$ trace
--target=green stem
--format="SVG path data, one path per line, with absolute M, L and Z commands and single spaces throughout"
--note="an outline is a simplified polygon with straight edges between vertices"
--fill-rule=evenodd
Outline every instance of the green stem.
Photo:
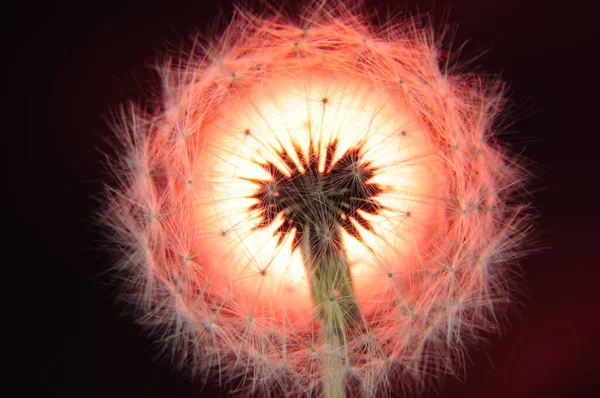
M 356 325 L 360 316 L 360 309 L 354 293 L 347 259 L 341 244 L 340 228 L 335 229 L 335 235 L 326 240 L 316 236 L 311 236 L 316 229 L 310 225 L 305 225 L 303 237 L 301 242 L 303 259 L 310 279 L 312 297 L 321 322 L 321 337 L 328 348 L 325 363 L 323 387 L 323 398 L 345 398 L 345 384 L 343 368 L 347 359 L 346 350 L 346 328 L 351 325 Z M 327 221 L 322 221 L 324 227 Z M 328 227 L 320 230 L 330 230 Z

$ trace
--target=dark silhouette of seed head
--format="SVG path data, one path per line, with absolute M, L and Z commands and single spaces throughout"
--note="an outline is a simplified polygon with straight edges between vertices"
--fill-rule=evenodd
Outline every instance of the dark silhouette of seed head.
M 299 145 L 294 145 L 295 156 L 300 160 L 301 168 L 285 150 L 276 152 L 282 164 L 286 166 L 288 175 L 272 162 L 259 163 L 262 168 L 269 173 L 272 178 L 268 180 L 248 179 L 259 187 L 251 197 L 259 201 L 251 206 L 251 210 L 258 210 L 261 218 L 255 229 L 263 228 L 272 224 L 278 215 L 283 214 L 284 221 L 275 232 L 279 245 L 292 230 L 296 231 L 292 244 L 292 249 L 297 248 L 306 232 L 311 238 L 338 236 L 338 233 L 329 234 L 333 228 L 342 228 L 350 235 L 360 240 L 359 232 L 352 220 L 367 230 L 373 231 L 371 224 L 358 211 L 375 215 L 383 206 L 373 199 L 382 192 L 380 186 L 370 181 L 377 171 L 370 162 L 363 160 L 362 148 L 358 146 L 348 149 L 337 161 L 333 160 L 338 144 L 337 139 L 326 146 L 323 172 L 319 172 L 319 153 L 310 141 L 308 157 L 304 155 Z

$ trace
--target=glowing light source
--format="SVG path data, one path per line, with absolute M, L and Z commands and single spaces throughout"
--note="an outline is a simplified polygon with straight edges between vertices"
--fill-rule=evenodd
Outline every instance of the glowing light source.
M 216 271 L 228 275 L 239 289 L 268 303 L 268 307 L 279 306 L 286 308 L 311 307 L 305 270 L 298 252 L 292 253 L 290 238 L 279 246 L 273 233 L 283 221 L 281 217 L 272 225 L 263 229 L 254 229 L 261 219 L 249 210 L 256 201 L 250 196 L 258 189 L 251 179 L 267 180 L 271 177 L 260 165 L 266 161 L 278 162 L 282 170 L 287 170 L 277 155 L 278 150 L 295 157 L 296 165 L 301 166 L 292 146 L 301 146 L 304 157 L 308 157 L 309 141 L 323 145 L 338 142 L 334 163 L 345 152 L 359 144 L 363 147 L 363 160 L 380 170 L 371 180 L 385 188 L 376 199 L 386 209 L 376 215 L 366 216 L 373 226 L 373 232 L 366 231 L 357 225 L 365 244 L 344 233 L 343 237 L 352 270 L 362 276 L 355 280 L 356 289 L 362 292 L 373 274 L 395 270 L 399 258 L 406 258 L 420 240 L 424 239 L 426 219 L 437 222 L 443 200 L 443 169 L 436 157 L 437 151 L 419 125 L 417 116 L 411 113 L 403 102 L 402 92 L 369 91 L 369 82 L 359 76 L 341 73 L 325 74 L 317 70 L 300 75 L 290 76 L 275 76 L 272 81 L 234 102 L 227 111 L 202 127 L 202 160 L 195 164 L 207 184 L 197 184 L 192 189 L 199 202 L 194 218 L 206 231 L 225 232 L 224 238 L 198 242 L 209 255 Z M 415 227 L 408 214 L 419 220 L 420 229 Z M 273 295 L 288 297 L 292 300 L 273 300 Z M 424 196 L 432 197 L 430 204 L 419 201 Z M 324 155 L 318 165 L 322 172 Z

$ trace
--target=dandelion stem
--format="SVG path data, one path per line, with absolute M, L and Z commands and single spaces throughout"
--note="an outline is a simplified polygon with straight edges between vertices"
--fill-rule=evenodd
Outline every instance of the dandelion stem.
M 321 337 L 326 347 L 326 353 L 323 386 L 323 398 L 345 398 L 345 393 L 343 369 L 348 358 L 345 351 L 346 331 L 348 326 L 355 325 L 360 314 L 360 309 L 353 290 L 349 267 L 341 242 L 341 231 L 339 226 L 335 228 L 326 228 L 333 231 L 331 239 L 324 240 L 311 235 L 317 230 L 318 226 L 306 224 L 301 244 L 304 262 L 310 279 L 311 293 L 321 324 Z M 317 220 L 323 230 L 335 220 Z

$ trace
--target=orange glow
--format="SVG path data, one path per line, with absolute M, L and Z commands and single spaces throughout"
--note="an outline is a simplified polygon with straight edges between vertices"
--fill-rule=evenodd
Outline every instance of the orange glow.
M 221 239 L 214 239 L 203 250 L 211 253 L 211 267 L 240 292 L 252 298 L 257 309 L 263 307 L 269 311 L 289 310 L 310 314 L 312 307 L 305 270 L 298 249 L 291 253 L 291 239 L 287 238 L 279 248 L 273 234 L 283 219 L 264 229 L 253 230 L 260 219 L 248 209 L 256 200 L 248 198 L 258 189 L 249 179 L 269 180 L 270 176 L 257 163 L 267 160 L 277 162 L 276 149 L 294 155 L 293 144 L 300 144 L 306 156 L 310 140 L 323 147 L 335 139 L 339 142 L 335 160 L 349 148 L 362 143 L 364 150 L 364 158 L 380 170 L 372 179 L 385 188 L 384 192 L 375 199 L 387 208 L 376 215 L 365 215 L 374 227 L 374 234 L 358 227 L 364 240 L 364 245 L 343 231 L 343 239 L 358 296 L 364 311 L 384 290 L 379 277 L 390 272 L 399 273 L 427 236 L 427 223 L 440 221 L 439 201 L 443 193 L 443 171 L 436 156 L 436 150 L 398 93 L 373 90 L 364 78 L 342 73 L 325 73 L 316 71 L 305 76 L 290 76 L 272 81 L 240 98 L 203 128 L 206 138 L 202 160 L 197 166 L 209 183 L 198 188 L 195 194 L 200 198 L 197 217 L 205 230 L 213 231 L 216 236 L 225 231 Z
M 149 113 L 133 106 L 114 123 L 125 152 L 113 164 L 117 186 L 108 190 L 107 219 L 122 257 L 117 265 L 143 323 L 148 324 L 192 373 L 217 374 L 224 385 L 248 387 L 247 393 L 262 396 L 282 392 L 287 396 L 314 396 L 335 386 L 364 397 L 386 396 L 396 375 L 406 389 L 424 387 L 444 373 L 459 374 L 465 358 L 464 345 L 498 326 L 497 304 L 511 302 L 512 262 L 529 227 L 519 196 L 528 175 L 495 140 L 496 120 L 504 103 L 504 86 L 492 78 L 456 73 L 428 22 L 409 18 L 376 26 L 349 3 L 340 0 L 311 1 L 300 19 L 289 20 L 277 12 L 257 15 L 240 9 L 220 38 L 206 46 L 196 40 L 190 51 L 159 67 L 163 89 L 160 106 Z M 334 172 L 325 149 L 336 148 L 333 161 L 359 157 L 369 171 L 361 176 L 355 159 Z M 320 159 L 317 165 L 297 158 L 296 150 Z M 272 177 L 282 179 L 282 190 L 267 184 Z M 299 245 L 292 228 L 303 228 L 303 240 Z M 340 234 L 325 230 L 341 223 Z M 285 235 L 274 235 L 285 221 Z

